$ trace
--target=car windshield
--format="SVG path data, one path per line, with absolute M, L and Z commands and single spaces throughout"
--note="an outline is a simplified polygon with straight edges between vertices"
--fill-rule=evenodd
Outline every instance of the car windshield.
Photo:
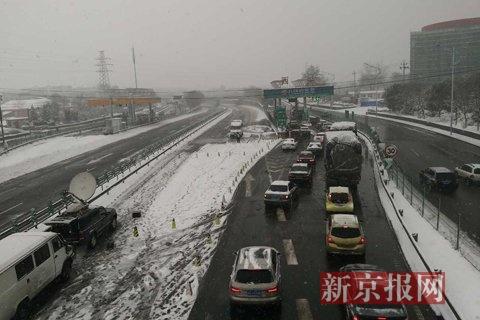
M 349 202 L 349 194 L 345 193 L 331 193 L 330 196 L 330 201 L 334 203 L 340 204 L 344 204 Z
M 308 172 L 309 168 L 308 170 L 308 167 L 304 166 L 292 166 L 291 171 L 307 172 Z
M 455 180 L 456 178 L 456 177 L 455 173 L 446 172 L 442 172 L 440 173 L 436 173 L 436 178 L 439 180 Z
M 285 185 L 271 185 L 270 188 L 271 191 L 278 192 L 286 192 L 288 191 L 288 187 Z
M 270 283 L 274 280 L 273 279 L 272 273 L 268 270 L 261 269 L 257 270 L 246 270 L 242 269 L 237 271 L 235 279 L 236 282 L 247 284 L 255 284 Z
M 331 235 L 340 238 L 355 238 L 360 236 L 361 234 L 359 229 L 358 228 L 342 227 L 344 226 L 340 227 L 333 227 L 331 231 Z

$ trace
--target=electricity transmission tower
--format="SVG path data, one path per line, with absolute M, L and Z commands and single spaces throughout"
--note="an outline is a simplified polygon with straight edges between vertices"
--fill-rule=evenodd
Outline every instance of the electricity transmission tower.
M 98 61 L 96 65 L 97 67 L 97 72 L 99 75 L 99 81 L 98 85 L 100 89 L 105 90 L 109 89 L 110 87 L 109 72 L 112 72 L 111 71 L 110 67 L 114 65 L 109 62 L 110 58 L 106 57 L 104 51 L 102 50 L 103 51 L 99 51 L 99 56 L 95 59 Z

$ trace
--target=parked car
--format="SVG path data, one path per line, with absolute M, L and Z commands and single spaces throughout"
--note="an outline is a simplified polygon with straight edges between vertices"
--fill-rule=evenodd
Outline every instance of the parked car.
M 0 282 L 1 286 L 0 297 L 0 320 L 8 320 L 14 317 L 17 319 L 28 319 L 30 308 L 30 303 L 35 296 L 49 284 L 58 278 L 62 280 L 68 280 L 70 274 L 72 263 L 75 255 L 73 249 L 58 234 L 51 232 L 23 232 L 11 234 L 0 241 L 0 250 L 1 254 L 0 269 Z
M 281 303 L 281 288 L 280 255 L 278 251 L 272 247 L 262 246 L 252 246 L 243 248 L 235 253 L 236 257 L 234 262 L 229 284 L 230 308 L 231 312 L 235 312 L 238 305 L 272 305 L 280 307 Z
M 282 143 L 282 147 L 281 145 L 282 150 L 286 151 L 287 150 L 296 150 L 297 146 L 298 146 L 298 142 L 294 141 L 296 140 L 292 138 L 286 138 Z
M 366 247 L 366 239 L 364 235 L 363 229 L 356 215 L 348 214 L 334 214 L 327 217 L 326 232 L 326 250 L 329 255 L 334 254 L 365 255 Z
M 328 192 L 326 195 L 326 212 L 339 212 L 354 213 L 354 204 L 352 195 L 348 187 L 335 186 L 333 187 L 329 187 Z
M 322 143 L 318 142 L 310 142 L 307 147 L 307 151 L 311 151 L 315 156 L 316 157 L 321 157 L 323 152 L 323 147 Z
M 400 304 L 350 304 L 346 303 L 345 306 L 346 319 L 350 320 L 367 319 L 401 320 L 407 320 L 409 319 L 407 311 L 404 305 Z M 339 272 L 384 272 L 386 271 L 374 265 L 364 264 L 350 264 L 340 268 Z M 365 279 L 358 279 L 356 286 L 360 287 L 361 283 L 359 281 Z M 352 294 L 356 294 L 354 291 Z
M 264 199 L 265 207 L 266 211 L 271 208 L 278 207 L 291 208 L 294 200 L 297 196 L 298 188 L 296 184 L 290 181 L 276 180 L 278 181 L 274 181 L 264 195 Z
M 460 179 L 462 179 L 467 185 L 478 184 L 480 181 L 480 164 L 476 164 L 473 163 L 469 164 L 465 164 L 461 166 L 455 168 L 455 171 Z
M 301 151 L 298 156 L 297 159 L 297 163 L 306 163 L 312 166 L 313 168 L 316 164 L 316 160 L 315 156 L 312 151 Z
M 112 231 L 116 229 L 117 225 L 117 214 L 115 209 L 98 206 L 90 208 L 86 207 L 83 208 L 78 211 L 68 212 L 52 218 L 46 221 L 45 224 L 51 227 L 51 231 L 61 234 L 68 243 L 75 244 L 79 244 L 86 243 L 90 249 L 95 248 L 100 237 L 108 231 Z
M 457 174 L 453 171 L 447 168 L 443 167 L 430 167 L 420 171 L 419 177 L 421 185 L 425 186 L 427 189 L 431 189 L 448 192 L 453 192 L 458 186 L 457 178 Z
M 304 163 L 294 163 L 291 168 L 288 175 L 289 179 L 289 181 L 293 182 L 298 185 L 306 185 L 311 188 L 313 181 L 313 175 L 311 167 L 308 164 Z

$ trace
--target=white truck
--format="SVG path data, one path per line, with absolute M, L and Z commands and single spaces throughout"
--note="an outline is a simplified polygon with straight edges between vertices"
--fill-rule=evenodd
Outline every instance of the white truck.
M 18 319 L 28 319 L 30 304 L 34 297 L 49 284 L 58 278 L 65 280 L 69 278 L 73 260 L 75 254 L 71 246 L 67 245 L 61 236 L 52 232 L 23 232 L 12 234 L 0 240 L 0 307 L 0 320 L 9 320 L 14 317 Z

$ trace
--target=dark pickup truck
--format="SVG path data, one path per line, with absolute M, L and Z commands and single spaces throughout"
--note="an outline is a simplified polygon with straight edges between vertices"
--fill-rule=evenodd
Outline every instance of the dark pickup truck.
M 288 175 L 289 179 L 289 181 L 293 182 L 298 185 L 306 185 L 311 188 L 313 181 L 313 176 L 311 166 L 310 166 L 306 163 L 294 163 L 291 168 Z
M 73 212 L 66 212 L 61 214 L 46 221 L 45 224 L 51 227 L 51 231 L 61 234 L 68 243 L 75 244 L 81 244 L 86 243 L 89 248 L 95 248 L 98 242 L 99 237 L 109 231 L 114 231 L 117 227 L 117 214 L 114 208 L 105 208 L 100 206 L 98 207 L 84 207 L 77 211 Z

